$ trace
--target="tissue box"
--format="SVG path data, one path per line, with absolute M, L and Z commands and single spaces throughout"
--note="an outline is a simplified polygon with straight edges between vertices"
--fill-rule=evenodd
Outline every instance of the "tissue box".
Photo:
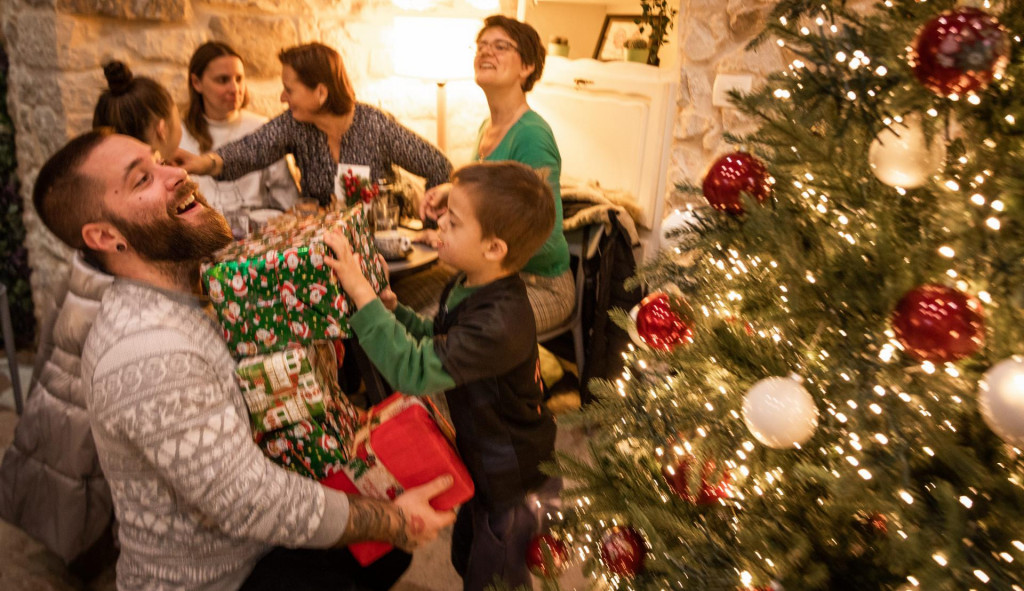
M 354 252 L 361 257 L 363 272 L 378 293 L 387 286 L 386 268 L 376 249 L 368 226 L 366 210 L 361 204 L 345 212 L 330 212 L 307 218 L 284 215 L 274 219 L 261 231 L 218 252 L 214 263 L 203 266 L 202 282 L 214 307 L 228 345 L 238 358 L 281 350 L 290 344 L 302 344 L 321 339 L 335 339 L 351 336 L 346 317 L 356 308 L 341 289 L 323 258 L 330 250 L 323 242 L 323 235 L 334 228 L 340 230 L 352 245 Z
M 469 500 L 474 495 L 474 487 L 470 476 L 453 445 L 454 433 L 441 416 L 427 407 L 429 402 L 400 394 L 395 394 L 370 409 L 366 419 L 352 441 L 351 458 L 335 474 L 320 480 L 324 485 L 352 494 L 358 494 L 380 499 L 393 499 L 409 488 L 424 484 L 441 475 L 450 474 L 455 479 L 452 487 L 431 501 L 431 505 L 437 510 L 448 510 Z M 390 551 L 391 545 L 381 542 L 362 542 L 350 546 L 350 551 L 363 566 L 368 565 Z

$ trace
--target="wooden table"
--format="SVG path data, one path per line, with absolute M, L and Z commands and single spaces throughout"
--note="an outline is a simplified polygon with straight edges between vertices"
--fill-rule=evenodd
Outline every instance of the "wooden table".
M 387 262 L 391 279 L 402 277 L 424 269 L 436 263 L 438 259 L 438 255 L 437 250 L 431 247 L 414 241 L 412 244 L 413 251 L 405 258 Z M 417 232 L 404 228 L 400 228 L 400 232 L 412 239 L 416 236 Z

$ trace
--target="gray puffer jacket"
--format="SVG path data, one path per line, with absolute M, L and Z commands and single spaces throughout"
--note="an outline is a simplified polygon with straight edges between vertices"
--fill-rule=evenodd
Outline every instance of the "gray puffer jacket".
M 103 476 L 92 437 L 80 373 L 82 347 L 98 312 L 101 298 L 114 279 L 85 262 L 80 252 L 73 256 L 66 292 L 56 312 L 51 335 L 41 334 L 39 353 L 44 359 L 38 377 L 26 401 L 24 412 L 16 428 L 13 444 L 7 451 L 0 466 L 0 517 L 24 530 L 69 563 L 94 543 L 111 523 L 113 513 L 109 487 Z

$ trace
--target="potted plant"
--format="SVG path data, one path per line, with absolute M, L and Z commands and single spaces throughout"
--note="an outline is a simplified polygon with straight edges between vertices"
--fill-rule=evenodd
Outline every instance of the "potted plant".
M 627 61 L 643 63 L 648 63 L 649 55 L 649 43 L 645 38 L 639 37 L 635 37 L 625 40 L 623 47 L 623 58 Z
M 550 36 L 547 48 L 548 55 L 555 56 L 568 57 L 569 53 L 569 42 L 567 38 L 559 35 Z
M 657 66 L 661 63 L 658 54 L 661 47 L 665 42 L 668 31 L 672 28 L 677 11 L 674 7 L 670 6 L 668 0 L 640 0 L 642 13 L 635 22 L 640 25 L 639 31 L 642 35 L 648 26 L 650 31 L 648 53 L 646 63 Z

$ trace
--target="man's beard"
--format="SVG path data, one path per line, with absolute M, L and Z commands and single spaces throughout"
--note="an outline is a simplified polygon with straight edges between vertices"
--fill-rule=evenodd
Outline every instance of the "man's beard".
M 196 191 L 196 185 L 191 181 L 187 181 L 178 188 L 175 201 L 168 209 L 166 216 L 160 215 L 146 222 L 138 222 L 125 219 L 111 212 L 107 212 L 108 219 L 124 236 L 132 248 L 143 258 L 160 265 L 198 267 L 198 263 L 211 257 L 213 253 L 230 243 L 233 239 L 230 228 L 222 215 L 210 207 L 204 198 L 196 192 L 196 201 L 203 206 L 198 224 L 187 224 L 176 215 L 176 205 L 182 198 Z

